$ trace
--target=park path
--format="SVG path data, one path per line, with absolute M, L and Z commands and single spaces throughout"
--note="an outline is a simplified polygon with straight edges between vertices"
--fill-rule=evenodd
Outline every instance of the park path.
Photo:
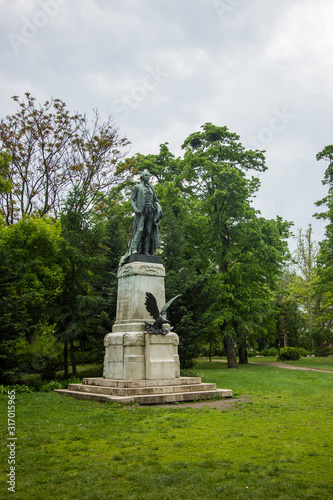
M 308 367 L 303 367 L 291 365 L 283 364 L 285 363 L 273 362 L 254 362 L 250 361 L 249 364 L 266 366 L 279 367 L 277 368 L 296 370 L 309 371 L 320 372 L 329 373 L 333 373 L 333 370 L 327 370 Z M 215 359 L 212 361 L 216 361 L 225 363 L 228 361 L 226 360 L 219 360 Z
M 277 362 L 252 362 L 252 361 L 248 363 L 250 364 L 259 365 L 276 367 L 286 369 L 298 370 L 307 371 L 322 372 L 329 373 L 333 373 L 333 371 L 331 370 L 327 370 L 308 367 L 295 366 Z

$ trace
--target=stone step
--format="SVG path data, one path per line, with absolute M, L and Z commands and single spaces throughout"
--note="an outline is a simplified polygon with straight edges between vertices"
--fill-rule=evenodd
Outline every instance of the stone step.
M 101 401 L 107 402 L 108 401 L 116 402 L 122 404 L 130 403 L 143 405 L 167 403 L 200 400 L 216 398 L 227 398 L 232 397 L 232 391 L 227 389 L 221 389 L 205 391 L 159 394 L 134 395 L 128 396 L 118 396 L 87 392 L 75 391 L 67 389 L 58 389 L 54 391 L 56 392 L 69 395 L 77 399 Z
M 187 392 L 210 391 L 216 390 L 216 384 L 212 383 L 198 383 L 200 384 L 184 385 L 180 385 L 149 387 L 136 387 L 124 388 L 105 386 L 101 386 L 82 384 L 69 384 L 68 390 L 90 393 L 111 395 L 120 396 L 145 395 L 148 394 L 167 394 Z
M 105 402 L 112 400 L 109 395 L 94 393 L 86 393 L 78 391 L 66 389 L 56 389 L 54 392 L 71 396 L 75 398 L 76 399 L 87 400 L 91 400 Z
M 97 378 L 85 378 L 82 380 L 82 384 L 87 385 L 97 386 L 116 387 L 122 388 L 149 387 L 168 386 L 201 384 L 201 377 L 182 377 L 170 379 L 134 380 L 120 380 L 110 379 L 99 377 Z

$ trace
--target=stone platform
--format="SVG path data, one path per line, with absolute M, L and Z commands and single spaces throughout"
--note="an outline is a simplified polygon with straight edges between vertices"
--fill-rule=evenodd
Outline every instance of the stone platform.
M 216 384 L 210 383 L 202 383 L 200 378 L 196 377 L 180 377 L 175 379 L 139 380 L 114 380 L 102 378 L 89 378 L 83 379 L 83 384 L 69 384 L 68 389 L 61 389 L 54 391 L 62 394 L 66 394 L 77 399 L 92 400 L 106 402 L 110 401 L 122 404 L 136 404 L 145 405 L 189 401 L 217 398 L 228 398 L 232 397 L 232 391 L 227 389 L 216 389 Z

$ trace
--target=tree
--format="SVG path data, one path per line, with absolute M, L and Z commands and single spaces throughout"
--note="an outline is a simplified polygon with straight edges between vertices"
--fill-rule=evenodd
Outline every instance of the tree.
M 176 330 L 179 336 L 179 355 L 182 368 L 191 368 L 194 364 L 193 360 L 199 353 L 198 344 L 204 328 L 203 317 L 206 302 L 202 292 L 207 280 L 198 268 L 197 253 L 190 233 L 194 230 L 191 219 L 191 209 L 189 200 L 183 197 L 182 193 L 176 181 L 165 181 L 157 186 L 158 197 L 163 208 L 164 215 L 161 230 L 163 262 L 166 269 L 165 285 L 167 298 L 171 298 L 181 293 L 181 296 L 172 306 L 168 314 L 171 324 L 176 326 Z
M 25 216 L 15 225 L 0 227 L 0 355 L 2 359 L 2 375 L 16 365 L 17 361 L 13 356 L 11 348 L 19 338 L 31 344 L 36 342 L 38 336 L 50 330 L 50 326 L 54 324 L 59 314 L 57 306 L 57 300 L 62 291 L 64 278 L 62 266 L 60 223 L 47 218 L 37 218 Z
M 78 113 L 70 114 L 64 102 L 59 99 L 52 99 L 38 106 L 31 94 L 25 93 L 25 100 L 20 102 L 18 95 L 12 99 L 19 104 L 19 109 L 15 114 L 8 116 L 0 122 L 0 140 L 3 148 L 10 152 L 11 158 L 8 176 L 13 188 L 0 196 L 1 208 L 5 214 L 7 223 L 12 224 L 22 216 L 31 214 L 46 215 L 57 215 L 68 192 L 75 187 L 89 193 L 92 203 L 97 192 L 109 189 L 114 184 L 118 161 L 122 156 L 121 149 L 129 143 L 125 138 L 120 139 L 111 118 L 103 123 L 96 111 L 91 129 L 86 116 Z
M 218 335 L 224 338 L 228 354 L 229 366 L 237 366 L 232 339 L 237 339 L 237 347 L 245 353 L 242 360 L 246 360 L 246 344 L 249 337 L 265 330 L 264 321 L 274 304 L 271 288 L 275 286 L 287 253 L 287 246 L 284 240 L 289 234 L 289 224 L 278 218 L 274 221 L 267 221 L 258 215 L 251 205 L 251 200 L 259 186 L 259 180 L 247 174 L 251 170 L 266 171 L 264 154 L 259 151 L 245 150 L 236 134 L 232 133 L 225 127 L 218 127 L 206 122 L 201 131 L 190 135 L 183 144 L 184 156 L 176 159 L 169 151 L 166 144 L 161 145 L 160 155 L 139 155 L 131 160 L 138 171 L 147 168 L 154 174 L 161 184 L 158 194 L 166 214 L 161 224 L 162 249 L 167 265 L 166 284 L 178 283 L 177 292 L 185 294 L 175 306 L 174 312 L 178 306 L 191 328 L 207 338 Z M 191 286 L 198 293 L 195 299 L 196 309 L 186 298 L 194 296 L 189 293 Z M 178 322 L 182 321 L 179 313 Z
M 275 314 L 276 322 L 276 337 L 279 354 L 280 355 L 281 340 L 283 339 L 283 347 L 290 345 L 297 347 L 302 338 L 302 334 L 304 330 L 305 324 L 303 300 L 300 300 L 300 295 L 298 291 L 298 286 L 300 282 L 300 277 L 296 274 L 295 270 L 291 270 L 287 267 L 286 267 L 275 294 L 275 306 L 276 310 Z M 302 347 L 309 347 L 306 345 L 302 345 Z
M 317 279 L 316 264 L 319 249 L 316 243 L 312 238 L 312 227 L 310 223 L 304 235 L 301 229 L 299 229 L 297 237 L 297 248 L 294 254 L 297 267 L 300 272 L 300 280 L 298 280 L 298 292 L 299 298 L 303 297 L 303 302 L 308 311 L 309 323 L 309 329 L 313 328 L 314 323 L 313 316 L 313 300 L 315 283 Z
M 318 265 L 318 281 L 316 285 L 316 295 L 321 297 L 321 307 L 319 317 L 320 324 L 313 334 L 322 346 L 332 338 L 333 312 L 332 302 L 333 296 L 333 145 L 329 145 L 317 154 L 317 160 L 324 160 L 329 162 L 328 166 L 325 171 L 324 178 L 322 182 L 328 189 L 327 196 L 315 203 L 319 207 L 321 207 L 325 210 L 314 215 L 318 218 L 327 221 L 324 240 L 320 244 L 319 254 L 317 259 Z
M 8 151 L 1 151 L 0 154 L 0 195 L 5 195 L 3 194 L 11 193 L 10 192 L 12 188 L 12 184 L 9 178 L 11 156 Z
M 225 341 L 230 367 L 236 366 L 232 350 L 232 340 L 236 339 L 240 349 L 244 351 L 248 335 L 255 325 L 257 329 L 270 308 L 271 300 L 270 287 L 274 285 L 287 252 L 287 247 L 284 240 L 289 233 L 289 224 L 284 222 L 279 218 L 275 221 L 267 221 L 258 215 L 251 206 L 251 200 L 259 186 L 259 179 L 245 175 L 248 170 L 266 171 L 264 155 L 259 151 L 245 150 L 236 134 L 230 133 L 226 127 L 217 127 L 209 123 L 203 126 L 202 131 L 190 135 L 183 145 L 185 169 L 185 179 L 189 184 L 192 196 L 200 200 L 201 212 L 208 222 L 202 226 L 202 248 L 206 254 L 213 272 L 211 283 L 215 298 L 212 302 L 208 313 L 213 329 L 218 328 Z
M 132 213 L 128 204 L 124 202 L 121 191 L 117 188 L 111 190 L 110 194 L 99 203 L 96 207 L 95 222 L 102 225 L 102 236 L 100 245 L 101 249 L 101 255 L 92 280 L 92 286 L 99 299 L 97 308 L 95 307 L 94 314 L 90 316 L 89 324 L 87 324 L 88 338 L 88 342 L 89 348 L 94 350 L 94 359 L 98 361 L 102 360 L 104 355 L 103 339 L 105 335 L 111 331 L 114 322 L 116 318 L 117 296 L 117 273 L 121 257 L 125 254 L 130 232 L 133 226 Z
M 283 264 L 287 254 L 287 248 L 284 240 L 289 233 L 289 224 L 279 219 L 275 220 L 267 220 L 253 214 L 253 218 L 238 224 L 237 231 L 230 232 L 230 244 L 225 256 L 225 265 L 223 271 L 216 272 L 212 277 L 211 284 L 213 292 L 213 298 L 208 313 L 214 326 L 219 328 L 224 335 L 227 350 L 230 354 L 230 366 L 235 368 L 231 350 L 231 339 L 236 340 L 240 363 L 247 363 L 247 348 L 249 343 L 253 345 L 260 339 L 266 337 L 272 333 L 272 325 L 271 318 L 275 311 L 274 292 L 278 286 L 279 277 L 281 276 Z
M 64 272 L 64 285 L 62 293 L 59 297 L 61 314 L 58 319 L 57 326 L 58 334 L 64 342 L 64 367 L 65 375 L 68 375 L 68 347 L 69 345 L 73 375 L 77 377 L 75 350 L 75 342 L 84 340 L 87 330 L 87 323 L 98 309 L 101 299 L 94 288 L 93 284 L 95 277 L 95 273 L 99 266 L 103 252 L 101 245 L 103 234 L 103 224 L 95 220 L 91 206 L 89 195 L 77 187 L 69 194 L 60 218 L 61 224 L 61 232 L 63 240 Z
M 58 362 L 59 339 L 63 344 L 65 374 L 68 375 L 68 360 L 69 354 L 75 376 L 77 351 L 81 351 L 83 363 L 85 350 L 89 350 L 94 360 L 100 361 L 103 354 L 103 338 L 111 329 L 115 316 L 117 287 L 116 274 L 119 261 L 125 250 L 128 227 L 127 213 L 121 202 L 121 195 L 115 193 L 108 199 L 100 197 L 98 205 L 91 210 L 89 196 L 75 189 L 69 196 L 60 219 L 56 220 L 44 217 L 25 216 L 15 224 L 0 227 L 0 350 L 1 366 L 0 375 L 8 377 L 17 367 L 36 370 L 49 377 Z

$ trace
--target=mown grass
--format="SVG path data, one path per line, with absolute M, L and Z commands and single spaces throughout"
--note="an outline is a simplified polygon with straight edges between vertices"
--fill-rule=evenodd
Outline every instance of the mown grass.
M 332 488 L 333 403 L 332 388 L 332 375 L 328 373 L 295 371 L 257 365 L 242 366 L 230 371 L 223 362 L 199 362 L 194 369 L 205 382 L 216 381 L 219 388 L 231 388 L 238 399 L 237 403 L 223 410 L 205 405 L 201 408 L 185 408 L 180 405 L 165 408 L 151 407 L 121 407 L 117 405 L 75 400 L 55 393 L 17 394 L 17 490 L 14 498 L 21 499 L 151 499 L 167 500 L 188 499 L 328 499 Z M 8 496 L 5 475 L 7 471 L 7 452 L 4 445 L 1 452 L 2 478 L 0 490 L 4 497 Z M 6 414 L 7 397 L 0 397 L 2 415 Z M 6 420 L 2 419 L 2 436 L 6 437 Z

